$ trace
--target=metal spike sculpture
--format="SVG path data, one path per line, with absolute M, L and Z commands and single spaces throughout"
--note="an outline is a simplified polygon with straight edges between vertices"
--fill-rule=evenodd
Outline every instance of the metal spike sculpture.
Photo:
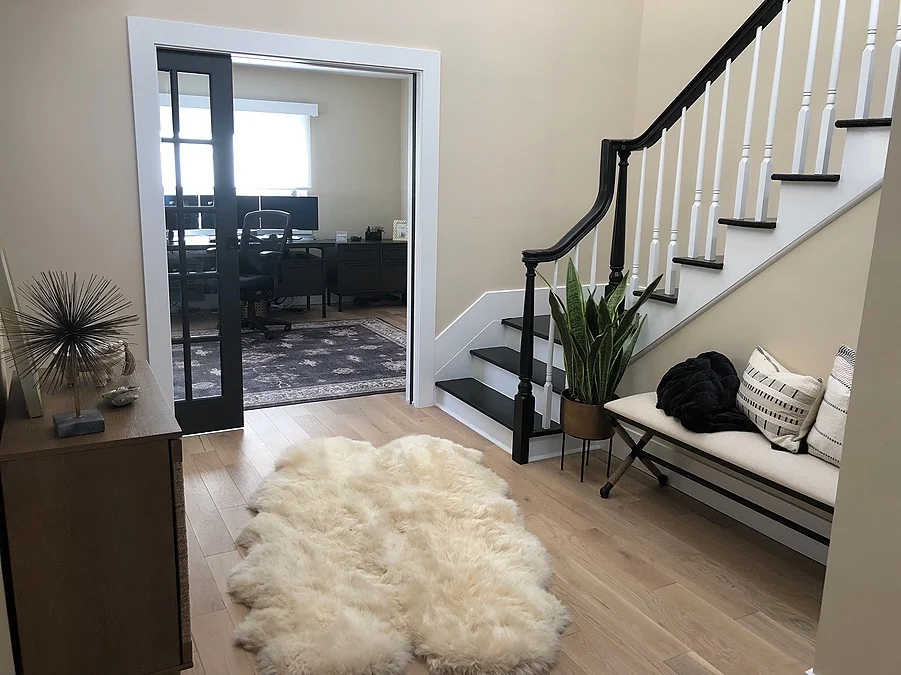
M 125 337 L 127 328 L 139 322 L 136 315 L 123 313 L 132 305 L 110 279 L 91 274 L 87 282 L 79 281 L 78 275 L 57 271 L 44 272 L 21 287 L 18 293 L 29 309 L 17 311 L 10 308 L 2 309 L 16 320 L 5 322 L 5 331 L 17 348 L 9 348 L 6 354 L 31 364 L 30 374 L 35 375 L 41 385 L 53 389 L 66 385 L 73 389 L 75 412 L 53 416 L 59 437 L 104 431 L 105 423 L 97 408 L 82 410 L 78 381 L 81 374 L 98 375 L 109 370 L 110 344 Z

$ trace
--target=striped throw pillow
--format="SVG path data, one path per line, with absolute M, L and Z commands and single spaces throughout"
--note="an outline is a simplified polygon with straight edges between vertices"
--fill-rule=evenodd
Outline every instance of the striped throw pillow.
M 809 453 L 836 466 L 840 466 L 847 415 L 848 405 L 850 399 L 856 355 L 856 351 L 844 344 L 839 350 L 834 362 L 833 370 L 827 382 L 824 398 L 808 438 Z
M 756 347 L 742 376 L 736 404 L 756 425 L 773 446 L 795 453 L 803 452 L 803 442 L 812 425 L 823 396 L 823 381 L 819 378 L 796 374 L 787 370 L 762 348 Z

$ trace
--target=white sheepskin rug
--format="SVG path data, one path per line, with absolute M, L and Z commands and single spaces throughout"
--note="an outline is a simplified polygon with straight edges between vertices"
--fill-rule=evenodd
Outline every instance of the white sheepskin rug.
M 432 675 L 537 675 L 549 673 L 555 662 L 559 636 L 569 620 L 564 605 L 547 590 L 551 575 L 549 556 L 540 541 L 528 531 L 504 481 L 483 465 L 481 453 L 442 439 L 422 436 L 399 439 L 377 449 L 368 443 L 339 438 L 313 439 L 293 446 L 277 462 L 276 471 L 264 480 L 248 506 L 257 513 L 237 540 L 249 553 L 230 575 L 227 586 L 233 598 L 251 609 L 237 629 L 237 643 L 255 654 L 263 675 L 404 675 L 414 654 L 425 659 Z

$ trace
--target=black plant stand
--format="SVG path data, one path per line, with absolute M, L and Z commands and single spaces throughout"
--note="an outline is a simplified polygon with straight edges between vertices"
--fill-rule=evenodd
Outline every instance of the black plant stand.
M 584 482 L 584 475 L 585 467 L 590 461 L 590 446 L 591 440 L 582 439 L 580 462 L 580 482 Z M 612 454 L 613 436 L 608 441 L 608 453 L 606 469 L 606 476 L 609 480 Z M 565 450 L 565 443 L 567 435 L 564 431 L 562 435 L 561 450 L 561 462 L 560 469 L 564 470 Z

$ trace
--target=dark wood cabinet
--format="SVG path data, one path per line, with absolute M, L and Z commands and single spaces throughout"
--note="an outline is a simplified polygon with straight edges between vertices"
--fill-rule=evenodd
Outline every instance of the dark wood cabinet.
M 398 294 L 405 294 L 407 285 L 407 242 L 383 241 L 381 242 L 355 242 L 339 243 L 325 250 L 326 260 L 326 276 L 329 295 L 338 295 L 339 301 L 339 312 L 343 307 L 343 296 L 363 296 L 393 293 Z
M 52 415 L 72 408 L 70 394 L 44 395 L 44 417 L 27 419 L 18 386 L 14 382 L 0 444 L 0 485 L 2 489 L 2 522 L 0 544 L 15 661 L 18 675 L 89 673 L 100 675 L 174 673 L 191 666 L 184 498 L 181 464 L 181 431 L 146 363 L 128 381 L 141 387 L 141 397 L 132 407 L 102 410 L 107 423 L 105 433 L 62 439 L 54 438 Z

